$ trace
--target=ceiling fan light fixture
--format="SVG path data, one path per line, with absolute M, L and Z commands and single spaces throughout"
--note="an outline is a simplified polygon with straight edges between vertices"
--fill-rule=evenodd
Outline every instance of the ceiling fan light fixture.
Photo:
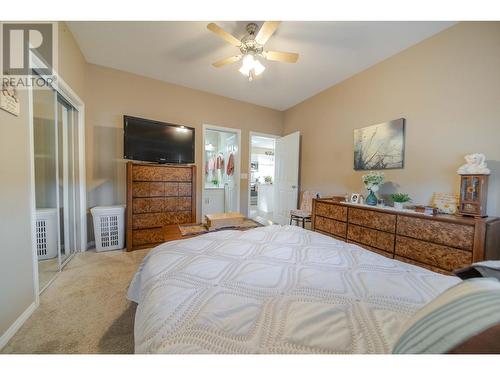
M 207 28 L 234 46 L 238 48 L 241 54 L 223 59 L 211 64 L 217 68 L 242 60 L 242 64 L 239 70 L 240 73 L 247 77 L 249 81 L 262 74 L 266 67 L 258 60 L 263 59 L 281 62 L 296 63 L 300 55 L 296 53 L 264 50 L 266 44 L 269 39 L 274 33 L 280 24 L 280 21 L 265 21 L 259 29 L 257 23 L 249 23 L 246 28 L 247 34 L 243 38 L 239 39 L 225 31 L 214 23 L 208 23 Z
M 253 79 L 253 76 L 257 76 L 261 74 L 265 69 L 265 67 L 259 60 L 255 58 L 253 54 L 246 54 L 243 58 L 242 65 L 240 69 L 239 68 L 240 73 L 246 76 L 251 80 Z
M 243 58 L 241 68 L 239 69 L 240 73 L 246 76 L 248 76 L 250 72 L 251 69 L 253 69 L 254 63 L 254 58 L 252 54 L 246 54 Z
M 254 67 L 253 67 L 255 74 L 256 75 L 258 76 L 259 75 L 266 69 L 264 65 L 258 60 L 254 60 Z

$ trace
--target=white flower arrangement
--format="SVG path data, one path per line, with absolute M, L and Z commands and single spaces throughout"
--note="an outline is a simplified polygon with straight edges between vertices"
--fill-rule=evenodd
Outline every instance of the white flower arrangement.
M 381 172 L 375 172 L 373 171 L 368 174 L 362 176 L 362 179 L 365 186 L 367 190 L 369 190 L 375 192 L 379 190 L 379 185 L 383 182 L 384 178 L 384 174 Z

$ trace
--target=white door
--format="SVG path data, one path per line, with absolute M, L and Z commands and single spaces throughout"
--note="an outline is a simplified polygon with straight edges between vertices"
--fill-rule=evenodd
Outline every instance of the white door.
M 286 136 L 276 139 L 275 158 L 274 208 L 273 222 L 280 224 L 289 224 L 290 216 L 290 210 L 297 209 L 299 188 L 299 162 L 300 140 L 300 132 L 296 132 Z

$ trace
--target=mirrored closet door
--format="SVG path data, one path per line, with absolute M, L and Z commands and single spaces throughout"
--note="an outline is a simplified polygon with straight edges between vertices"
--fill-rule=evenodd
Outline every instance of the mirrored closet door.
M 47 286 L 70 259 L 78 247 L 77 234 L 80 230 L 79 225 L 78 198 L 80 193 L 79 188 L 78 111 L 56 91 L 50 88 L 33 90 L 33 133 L 35 180 L 36 225 L 36 249 L 38 261 L 39 287 L 40 292 Z

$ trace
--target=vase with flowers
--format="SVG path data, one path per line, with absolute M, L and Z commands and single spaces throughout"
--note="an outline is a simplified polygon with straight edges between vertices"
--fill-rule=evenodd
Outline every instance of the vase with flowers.
M 365 200 L 366 204 L 374 206 L 377 205 L 378 200 L 375 194 L 379 189 L 380 186 L 384 179 L 384 174 L 381 172 L 374 172 L 374 171 L 362 176 L 363 182 L 366 188 L 369 192 L 369 194 Z

